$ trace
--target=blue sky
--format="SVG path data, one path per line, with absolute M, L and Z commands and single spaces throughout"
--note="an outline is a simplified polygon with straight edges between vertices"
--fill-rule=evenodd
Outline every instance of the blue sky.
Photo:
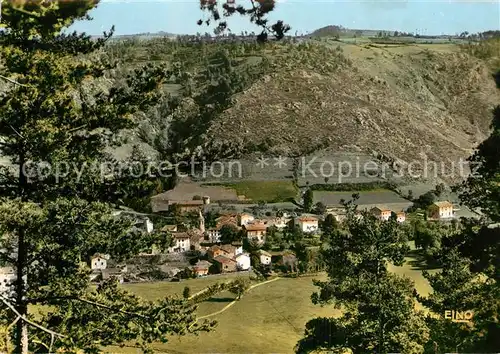
M 380 0 L 365 1 L 343 0 L 280 0 L 271 19 L 282 19 L 292 27 L 292 33 L 296 31 L 305 33 L 323 26 L 335 24 L 350 28 L 363 29 L 378 29 L 395 30 L 425 34 L 452 34 L 464 31 L 475 32 L 493 29 L 500 29 L 500 0 L 492 1 L 466 1 L 450 0 L 446 1 Z M 101 0 L 101 4 L 90 13 L 94 21 L 84 21 L 74 24 L 71 28 L 95 35 L 100 34 L 115 24 L 117 35 L 164 31 L 172 33 L 194 34 L 198 32 L 212 31 L 210 28 L 197 26 L 196 21 L 203 17 L 196 0 Z M 249 24 L 248 19 L 235 16 L 228 21 L 232 31 L 238 33 L 244 30 L 252 31 L 257 29 Z M 250 0 L 239 0 L 247 4 Z

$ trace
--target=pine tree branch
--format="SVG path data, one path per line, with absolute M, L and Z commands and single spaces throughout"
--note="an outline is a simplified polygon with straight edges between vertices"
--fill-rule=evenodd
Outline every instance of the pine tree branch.
M 78 301 L 92 305 L 101 308 L 106 309 L 128 315 L 142 318 L 146 319 L 150 319 L 150 317 L 141 314 L 130 312 L 123 310 L 111 307 L 100 303 L 85 299 L 74 296 L 57 296 L 55 297 L 35 298 L 26 300 L 26 303 L 35 304 L 33 303 L 45 302 L 53 300 L 73 300 Z
M 52 335 L 53 336 L 57 336 L 62 338 L 66 338 L 66 336 L 59 333 L 55 332 L 32 321 L 28 319 L 21 315 L 9 301 L 2 295 L 0 295 L 0 299 L 9 309 L 15 313 L 18 317 L 15 321 L 16 322 L 20 319 L 32 326 Z
M 28 87 L 28 85 L 22 84 L 18 82 L 3 75 L 0 75 L 0 78 L 5 80 L 13 84 L 18 85 L 24 87 Z
M 10 124 L 9 123 L 10 128 L 22 139 L 24 140 L 24 137 Z
M 16 11 L 21 12 L 30 16 L 31 17 L 39 18 L 42 17 L 38 14 L 31 12 L 28 11 L 21 8 L 13 7 L 12 6 L 12 10 Z

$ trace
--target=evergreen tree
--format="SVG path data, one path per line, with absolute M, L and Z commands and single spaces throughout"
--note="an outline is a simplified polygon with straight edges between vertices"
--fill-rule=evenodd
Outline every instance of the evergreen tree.
M 462 351 L 481 352 L 497 352 L 500 329 L 498 323 L 500 308 L 500 289 L 498 285 L 499 274 L 500 228 L 491 222 L 500 222 L 500 156 L 498 148 L 500 141 L 500 105 L 493 110 L 492 134 L 478 148 L 475 154 L 470 159 L 474 173 L 462 184 L 460 197 L 463 204 L 473 208 L 479 208 L 485 217 L 479 220 L 462 218 L 460 225 L 455 228 L 455 232 L 442 238 L 441 254 L 443 255 L 443 267 L 439 273 L 431 275 L 425 272 L 424 276 L 428 279 L 433 289 L 432 294 L 427 297 L 419 299 L 439 317 L 427 319 L 433 333 L 433 341 L 441 351 L 455 350 L 459 347 Z M 446 310 L 463 311 L 472 311 L 474 315 L 471 324 L 453 323 L 443 317 Z
M 285 24 L 280 20 L 272 25 L 268 25 L 268 16 L 275 8 L 276 0 L 252 0 L 246 3 L 250 5 L 246 7 L 240 4 L 230 4 L 224 0 L 200 0 L 200 5 L 201 9 L 209 14 L 210 18 L 204 21 L 198 19 L 198 25 L 209 25 L 212 21 L 216 23 L 215 34 L 223 34 L 228 28 L 226 18 L 237 15 L 247 16 L 252 24 L 259 26 L 262 30 L 256 39 L 260 42 L 267 42 L 269 33 L 278 40 L 282 39 L 291 28 L 290 26 Z
M 101 50 L 113 32 L 104 35 L 104 39 L 94 40 L 84 34 L 62 32 L 75 21 L 86 18 L 88 11 L 97 6 L 97 1 L 50 1 L 34 0 L 2 3 L 2 22 L 6 29 L 0 33 L 1 77 L 9 85 L 0 96 L 0 153 L 9 158 L 11 165 L 0 168 L 0 260 L 16 269 L 16 281 L 12 284 L 10 293 L 2 295 L 0 299 L 9 309 L 0 313 L 2 325 L 15 324 L 11 327 L 15 353 L 67 351 L 98 352 L 102 346 L 134 341 L 145 349 L 152 341 L 166 341 L 167 334 L 179 334 L 208 329 L 212 324 L 197 324 L 194 315 L 195 307 L 183 300 L 168 298 L 155 303 L 147 302 L 120 289 L 115 281 L 104 282 L 93 291 L 89 286 L 89 268 L 83 265 L 96 252 L 109 254 L 113 259 L 121 260 L 150 247 L 153 243 L 168 244 L 168 236 L 162 233 L 145 236 L 131 231 L 133 219 L 112 216 L 113 209 L 127 200 L 129 191 L 154 188 L 156 180 L 151 184 L 143 185 L 147 171 L 132 178 L 123 175 L 112 157 L 105 152 L 106 148 L 121 144 L 116 133 L 135 126 L 134 114 L 148 110 L 160 97 L 158 89 L 164 79 L 172 76 L 165 68 L 150 65 L 134 70 L 123 83 L 117 82 L 107 86 L 105 74 L 116 65 L 107 61 Z M 35 304 L 43 306 L 48 310 L 35 320 L 27 308 Z
M 336 219 L 333 214 L 328 214 L 325 218 L 325 219 L 321 224 L 321 229 L 323 233 L 325 239 L 327 234 L 328 235 L 329 235 L 333 233 L 338 227 L 338 223 Z
M 461 193 L 460 198 L 469 206 L 473 208 L 480 208 L 485 215 L 494 222 L 500 222 L 500 123 L 500 105 L 493 110 L 493 120 L 491 124 L 492 132 L 488 138 L 480 144 L 476 152 L 469 158 L 469 162 L 473 171 L 473 175 L 465 181 L 461 188 Z
M 325 305 L 332 304 L 337 308 L 342 308 L 342 316 L 338 318 L 319 318 L 309 321 L 306 325 L 306 336 L 297 345 L 297 352 L 303 353 L 318 350 L 329 350 L 340 353 L 350 350 L 355 353 L 375 352 L 380 353 L 390 352 L 421 353 L 429 334 L 422 315 L 414 310 L 415 297 L 413 293 L 414 287 L 410 280 L 390 273 L 387 268 L 389 262 L 399 266 L 403 264 L 405 255 L 408 250 L 407 238 L 395 220 L 380 221 L 367 212 L 361 213 L 361 218 L 356 217 L 356 207 L 350 202 L 345 204 L 347 209 L 346 229 L 336 231 L 328 236 L 328 245 L 325 249 L 323 257 L 329 278 L 327 281 L 314 281 L 320 290 L 312 296 L 313 303 Z
M 307 189 L 307 190 L 304 194 L 304 198 L 303 196 L 304 202 L 304 209 L 306 212 L 310 212 L 313 205 L 313 192 L 311 189 Z

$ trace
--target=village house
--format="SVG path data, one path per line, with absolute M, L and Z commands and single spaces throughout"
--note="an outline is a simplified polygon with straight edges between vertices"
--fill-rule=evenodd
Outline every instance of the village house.
M 327 207 L 326 215 L 331 214 L 339 224 L 345 221 L 346 217 L 346 211 L 344 207 L 329 207 L 328 209 Z
M 445 219 L 452 218 L 454 217 L 453 204 L 448 201 L 437 201 L 439 202 L 434 202 L 431 206 L 430 205 L 428 210 L 429 212 L 429 216 L 434 219 Z
M 202 241 L 204 237 L 203 232 L 202 234 L 201 230 L 194 228 L 196 229 L 191 229 L 187 231 L 188 236 L 190 237 L 189 242 L 189 248 L 187 249 L 194 250 L 198 250 L 202 249 L 200 244 Z
M 0 267 L 0 294 L 4 294 L 10 290 L 11 289 L 10 285 L 14 282 L 16 278 L 15 269 L 12 267 Z
M 201 209 L 204 205 L 204 201 L 202 200 L 190 200 L 188 201 L 178 201 L 171 204 L 172 205 L 170 206 L 175 205 L 181 213 L 197 212 L 201 210 Z
M 219 231 L 224 225 L 232 225 L 238 228 L 238 216 L 235 214 L 227 214 L 219 217 L 215 220 L 216 222 L 216 227 Z
M 246 233 L 246 237 L 250 240 L 254 240 L 260 243 L 264 243 L 265 241 L 265 237 L 267 229 L 267 225 L 262 223 L 253 223 L 244 226 Z
M 209 269 L 211 265 L 211 263 L 207 261 L 203 260 L 199 261 L 193 266 L 193 271 L 196 275 L 196 276 L 200 277 L 208 275 Z
M 228 257 L 229 255 L 227 251 L 216 244 L 208 249 L 207 254 L 209 259 L 212 260 L 220 256 L 224 256 Z
M 220 238 L 221 236 L 220 232 L 221 228 L 225 225 L 232 225 L 238 228 L 238 216 L 234 214 L 227 214 L 221 216 L 216 219 L 216 226 L 208 229 L 204 233 L 204 237 L 205 241 L 212 243 L 219 243 L 221 242 Z
M 181 199 L 177 191 L 172 190 L 155 196 L 151 198 L 151 205 L 153 213 L 158 213 L 171 211 L 173 205 L 177 205 L 176 206 L 181 213 L 186 213 L 195 211 L 202 210 L 205 206 L 210 204 L 210 197 L 207 195 L 199 196 L 201 195 L 189 195 L 185 194 L 182 198 L 190 197 L 193 199 Z
M 249 254 L 245 253 L 241 253 L 236 256 L 235 259 L 237 263 L 237 269 L 241 271 L 245 271 L 251 268 L 251 260 Z
M 190 250 L 190 236 L 188 233 L 184 232 L 172 232 L 173 242 L 174 240 L 174 245 L 168 249 L 169 254 L 170 253 L 183 252 Z
M 235 248 L 235 255 L 237 255 L 243 253 L 243 244 L 240 242 L 233 242 L 232 244 Z
M 376 206 L 370 210 L 370 213 L 376 217 L 380 220 L 386 221 L 389 220 L 392 214 L 392 211 L 389 209 L 383 206 Z
M 205 231 L 205 241 L 207 241 L 211 243 L 220 243 L 221 239 L 220 229 L 216 227 L 212 228 L 210 228 Z
M 260 250 L 259 253 L 259 260 L 261 264 L 266 265 L 270 265 L 272 262 L 272 255 L 269 253 L 263 250 Z
M 315 232 L 318 230 L 319 226 L 318 222 L 318 218 L 311 216 L 301 216 L 296 219 L 296 225 L 298 225 L 301 231 L 306 233 L 310 233 Z
M 278 230 L 282 230 L 286 228 L 291 220 L 291 219 L 283 217 L 277 217 L 267 220 L 267 225 L 276 227 Z
M 236 254 L 236 247 L 232 245 L 226 244 L 220 246 L 221 249 L 226 252 L 225 256 L 230 258 L 234 258 Z
M 123 207 L 122 209 L 114 210 L 111 214 L 116 217 L 125 216 L 132 217 L 134 221 L 134 225 L 133 229 L 138 229 L 149 233 L 153 232 L 154 228 L 153 222 L 149 218 L 146 214 L 140 213 L 128 208 Z
M 406 216 L 405 212 L 401 212 L 403 211 L 396 213 L 397 221 L 397 222 L 402 223 L 406 221 Z
M 214 264 L 217 268 L 218 272 L 221 273 L 235 272 L 237 269 L 237 262 L 233 259 L 226 257 L 222 255 L 219 255 L 213 259 L 214 263 Z
M 248 213 L 243 213 L 238 215 L 238 225 L 240 226 L 244 226 L 254 221 L 255 220 L 254 216 Z
M 107 262 L 109 259 L 109 255 L 95 254 L 95 255 L 91 257 L 91 269 L 94 270 L 102 270 L 107 268 Z

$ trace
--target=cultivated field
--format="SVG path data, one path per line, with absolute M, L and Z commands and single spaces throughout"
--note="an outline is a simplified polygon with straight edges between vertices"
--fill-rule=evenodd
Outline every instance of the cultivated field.
M 392 182 L 397 183 L 401 182 L 400 178 L 395 178 L 389 164 L 385 164 L 378 160 L 373 156 L 365 153 L 330 151 L 332 150 L 323 150 L 300 158 L 297 170 L 298 184 L 300 186 L 319 184 L 356 183 Z
M 239 196 L 242 196 L 255 202 L 262 201 L 273 203 L 285 202 L 290 199 L 295 199 L 298 193 L 298 190 L 295 186 L 292 181 L 245 181 L 243 182 L 228 184 L 226 186 L 235 190 Z
M 314 191 L 314 203 L 320 202 L 328 206 L 331 205 L 341 205 L 341 201 L 343 198 L 346 202 L 352 198 L 353 193 L 359 193 L 359 199 L 355 202 L 361 206 L 380 204 L 387 206 L 392 205 L 399 208 L 400 207 L 403 209 L 408 207 L 413 203 L 403 198 L 394 192 L 389 190 L 380 189 L 380 190 L 369 191 L 351 192 L 323 191 Z

